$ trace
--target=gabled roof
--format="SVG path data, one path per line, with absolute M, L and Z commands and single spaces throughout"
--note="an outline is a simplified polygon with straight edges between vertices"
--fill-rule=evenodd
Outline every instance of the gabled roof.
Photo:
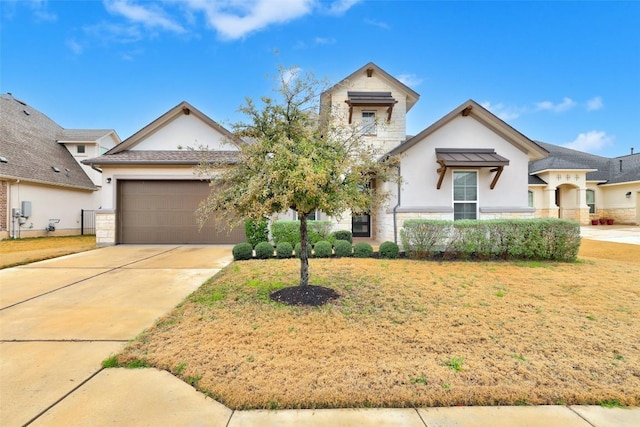
M 535 160 L 543 158 L 547 156 L 547 150 L 535 142 L 531 140 L 509 125 L 473 100 L 468 100 L 418 134 L 407 140 L 389 152 L 389 155 L 397 155 L 404 152 L 428 136 L 432 134 L 461 115 L 467 117 L 473 118 L 524 152 L 528 154 L 529 158 Z
M 165 126 L 181 116 L 192 114 L 214 129 L 224 135 L 232 141 L 240 142 L 235 135 L 187 102 L 183 101 L 121 143 L 105 153 L 105 155 L 115 154 L 132 148 L 140 142 L 161 129 Z
M 6 161 L 0 162 L 0 177 L 10 179 L 18 179 L 26 181 L 87 190 L 96 190 L 94 184 L 68 150 L 56 141 L 71 130 L 64 129 L 41 112 L 21 101 L 16 99 L 10 94 L 1 94 L 0 99 L 0 154 Z
M 640 154 L 632 154 L 613 158 L 609 158 L 591 154 L 548 143 L 538 142 L 538 144 L 544 147 L 550 153 L 548 158 L 543 159 L 536 161 L 530 163 L 529 168 L 530 175 L 550 170 L 589 170 L 586 175 L 587 181 L 599 181 L 608 184 L 631 182 L 640 181 Z
M 235 151 L 196 151 L 192 150 L 156 151 L 144 151 L 128 150 L 122 152 L 84 160 L 82 163 L 86 164 L 102 166 L 103 165 L 198 165 L 204 161 L 211 164 L 227 165 L 237 163 L 241 152 Z
M 412 89 L 394 77 L 372 62 L 369 62 L 345 78 L 335 84 L 326 90 L 321 95 L 321 99 L 323 103 L 327 96 L 337 88 L 356 77 L 369 72 L 382 76 L 383 79 L 398 87 L 401 91 L 405 92 L 407 98 L 406 111 L 408 112 L 419 99 L 420 95 Z

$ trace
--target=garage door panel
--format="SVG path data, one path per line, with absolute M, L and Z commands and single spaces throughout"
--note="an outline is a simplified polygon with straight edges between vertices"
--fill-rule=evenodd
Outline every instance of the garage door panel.
M 201 230 L 198 229 L 196 210 L 202 200 L 206 199 L 211 189 L 207 182 L 195 181 L 150 181 L 127 180 L 118 182 L 118 243 L 236 243 L 245 241 L 244 231 L 240 228 L 232 231 L 226 223 L 212 216 Z

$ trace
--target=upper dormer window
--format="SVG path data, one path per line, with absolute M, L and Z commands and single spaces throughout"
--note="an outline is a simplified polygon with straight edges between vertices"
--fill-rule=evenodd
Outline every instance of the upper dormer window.
M 361 128 L 363 133 L 367 135 L 376 135 L 376 115 L 375 111 L 363 111 L 362 113 Z
M 85 154 L 86 152 L 86 146 L 84 145 L 77 145 L 76 148 L 77 154 Z

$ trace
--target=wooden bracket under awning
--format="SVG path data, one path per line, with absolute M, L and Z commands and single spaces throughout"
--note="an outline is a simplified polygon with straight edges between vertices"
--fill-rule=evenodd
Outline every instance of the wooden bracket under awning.
M 503 171 L 504 167 L 509 164 L 509 160 L 499 155 L 492 149 L 446 149 L 436 148 L 436 153 L 437 163 L 441 166 L 436 170 L 439 175 L 436 189 L 440 189 L 448 168 L 458 168 L 462 169 L 492 167 L 490 171 L 496 173 L 490 185 L 490 190 L 494 189 Z
M 387 112 L 387 121 L 388 123 L 391 119 L 393 108 L 398 101 L 393 98 L 390 92 L 356 92 L 350 91 L 347 93 L 348 99 L 344 101 L 349 105 L 349 116 L 348 123 L 352 124 L 353 106 L 362 107 L 387 107 L 386 114 Z

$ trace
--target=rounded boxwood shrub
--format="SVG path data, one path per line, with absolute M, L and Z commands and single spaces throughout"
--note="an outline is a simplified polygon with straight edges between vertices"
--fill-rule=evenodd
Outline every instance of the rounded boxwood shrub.
M 253 255 L 253 249 L 250 243 L 244 242 L 246 243 L 240 243 L 234 246 L 232 250 L 232 255 L 233 253 L 234 260 L 248 260 L 252 259 Z
M 301 243 L 296 243 L 294 250 L 296 258 L 300 258 L 301 250 Z M 311 256 L 311 245 L 309 242 L 307 245 L 307 255 L 309 259 Z
M 368 243 L 364 242 L 359 242 L 354 245 L 354 257 L 361 258 L 367 258 L 372 256 L 373 254 L 373 250 L 372 246 Z
M 332 248 L 331 243 L 325 240 L 322 240 L 317 242 L 314 247 L 315 255 L 315 257 L 320 258 L 327 258 L 331 257 L 332 253 Z
M 393 242 L 389 241 L 385 241 L 380 245 L 379 249 L 379 253 L 381 258 L 391 259 L 395 259 L 399 258 L 399 248 L 397 244 Z
M 336 257 L 351 257 L 352 255 L 352 246 L 350 242 L 346 240 L 336 240 L 334 243 L 334 248 Z
M 288 242 L 280 242 L 276 247 L 276 254 L 277 258 L 281 259 L 290 258 L 292 257 L 293 250 L 293 246 Z
M 333 233 L 335 240 L 345 240 L 351 243 L 353 242 L 352 237 L 352 232 L 348 230 L 338 230 Z
M 273 257 L 274 252 L 274 248 L 271 243 L 267 242 L 259 242 L 255 247 L 256 258 L 259 259 L 268 259 Z

